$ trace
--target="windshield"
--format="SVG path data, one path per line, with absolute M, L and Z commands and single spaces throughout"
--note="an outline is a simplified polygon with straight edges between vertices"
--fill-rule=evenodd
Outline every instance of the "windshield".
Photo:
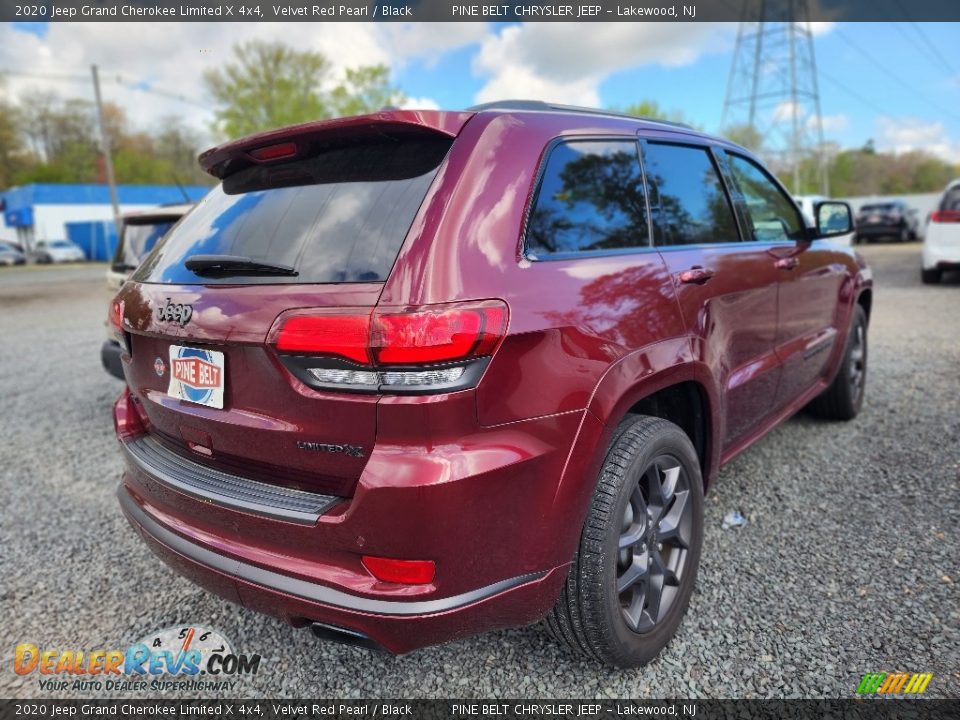
M 114 260 L 114 268 L 120 270 L 128 270 L 136 268 L 147 254 L 152 251 L 156 244 L 170 229 L 175 223 L 176 219 L 166 219 L 155 222 L 149 223 L 134 223 L 129 221 L 124 225 L 122 239 L 118 245 Z
M 385 281 L 410 226 L 450 145 L 451 139 L 434 137 L 402 140 L 385 138 L 353 145 L 322 148 L 310 157 L 280 164 L 249 166 L 226 178 L 223 184 L 211 191 L 146 260 L 134 279 L 141 282 L 189 284 L 318 283 L 368 282 Z M 186 260 L 195 255 L 228 255 L 292 267 L 296 273 L 286 277 L 259 275 L 219 277 L 197 274 L 186 267 Z
M 863 213 L 887 213 L 896 210 L 896 206 L 891 203 L 886 204 L 880 204 L 864 205 L 859 212 Z

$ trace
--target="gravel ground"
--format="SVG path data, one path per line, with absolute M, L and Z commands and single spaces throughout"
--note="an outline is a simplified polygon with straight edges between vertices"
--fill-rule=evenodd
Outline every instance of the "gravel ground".
M 537 627 L 498 632 L 397 658 L 321 642 L 276 620 L 233 606 L 181 579 L 154 558 L 122 519 L 113 494 L 122 468 L 111 426 L 111 404 L 121 386 L 98 367 L 106 304 L 102 267 L 0 270 L 0 384 L 3 461 L 0 470 L 0 612 L 3 616 L 0 697 L 43 697 L 36 674 L 21 678 L 12 672 L 13 647 L 28 640 L 46 648 L 122 648 L 151 631 L 185 622 L 220 628 L 240 652 L 263 654 L 260 674 L 239 681 L 240 696 L 373 697 L 850 697 L 864 672 L 899 670 L 934 672 L 927 696 L 960 698 L 960 492 L 960 277 L 936 288 L 919 285 L 919 246 L 871 246 L 864 250 L 876 273 L 868 395 L 864 413 L 850 424 L 824 423 L 800 414 L 725 467 L 708 501 L 703 563 L 690 611 L 676 638 L 652 665 L 633 671 L 616 671 L 568 657 Z M 745 527 L 723 530 L 721 518 L 734 509 L 748 518 Z

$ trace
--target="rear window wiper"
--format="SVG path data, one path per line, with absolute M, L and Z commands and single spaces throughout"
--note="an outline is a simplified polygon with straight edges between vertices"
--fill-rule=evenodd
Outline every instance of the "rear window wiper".
M 185 262 L 185 267 L 198 275 L 215 276 L 267 275 L 286 276 L 296 276 L 300 273 L 292 266 L 255 260 L 245 256 L 223 255 L 198 255 L 189 256 Z

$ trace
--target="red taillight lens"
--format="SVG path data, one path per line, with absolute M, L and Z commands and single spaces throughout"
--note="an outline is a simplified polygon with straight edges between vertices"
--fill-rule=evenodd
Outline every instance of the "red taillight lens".
M 114 404 L 114 425 L 118 439 L 125 442 L 146 434 L 146 428 L 127 387 Z
M 941 210 L 939 211 L 934 211 L 930 217 L 931 222 L 940 223 L 960 223 L 960 210 Z
M 120 300 L 114 300 L 111 304 L 109 315 L 109 321 L 114 330 L 121 332 L 123 332 L 122 323 L 124 312 L 124 301 Z
M 300 316 L 291 317 L 284 323 L 277 340 L 277 349 L 283 353 L 314 354 L 338 356 L 363 364 L 370 364 L 371 359 L 368 347 L 370 331 L 370 315 L 333 315 Z
M 381 365 L 437 363 L 493 354 L 506 329 L 507 309 L 500 303 L 469 307 L 424 308 L 400 313 L 385 312 L 375 314 L 371 342 L 375 359 Z
M 297 145 L 292 142 L 287 142 L 266 146 L 249 151 L 249 155 L 256 160 L 264 162 L 294 157 L 297 153 Z
M 497 300 L 467 305 L 428 306 L 397 311 L 375 311 L 372 316 L 365 314 L 320 314 L 289 317 L 283 324 L 277 337 L 277 349 L 282 353 L 320 355 L 342 357 L 364 365 L 376 364 L 382 366 L 439 363 L 492 355 L 506 331 L 508 314 L 506 306 Z
M 428 560 L 405 560 L 368 556 L 362 556 L 362 562 L 365 568 L 377 579 L 384 582 L 407 584 L 429 584 L 435 577 L 435 562 Z

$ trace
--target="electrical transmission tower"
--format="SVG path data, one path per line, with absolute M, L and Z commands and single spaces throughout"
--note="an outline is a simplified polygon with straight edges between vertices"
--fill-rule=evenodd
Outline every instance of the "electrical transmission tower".
M 756 133 L 761 143 L 759 153 L 779 173 L 792 175 L 792 193 L 797 194 L 809 188 L 818 188 L 822 194 L 829 195 L 822 120 L 812 34 L 806 0 L 744 0 L 728 83 L 721 127 L 726 130 L 738 126 L 747 126 L 747 133 Z

